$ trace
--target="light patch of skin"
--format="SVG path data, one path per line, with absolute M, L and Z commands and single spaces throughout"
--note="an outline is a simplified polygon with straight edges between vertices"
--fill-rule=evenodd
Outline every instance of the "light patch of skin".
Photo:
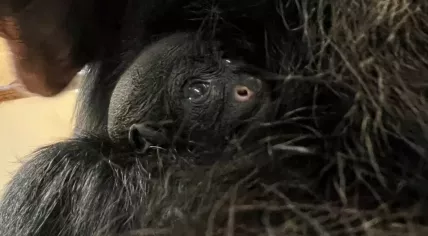
M 30 49 L 22 42 L 20 29 L 15 19 L 8 17 L 4 18 L 0 19 L 0 37 L 5 38 L 9 49 L 12 54 L 12 63 L 15 73 L 15 77 L 29 92 L 45 96 L 52 96 L 57 94 L 64 90 L 81 68 L 76 67 L 68 60 L 69 54 L 67 44 L 65 40 L 58 40 L 60 41 L 64 41 L 64 45 L 61 46 L 61 50 L 57 52 L 55 58 L 50 60 L 42 56 L 43 54 L 40 50 L 44 49 Z
M 0 38 L 0 75 L 1 73 L 0 80 L 0 86 L 3 86 L 11 84 L 16 78 L 15 71 L 13 65 L 12 59 L 12 55 L 7 45 L 6 40 Z

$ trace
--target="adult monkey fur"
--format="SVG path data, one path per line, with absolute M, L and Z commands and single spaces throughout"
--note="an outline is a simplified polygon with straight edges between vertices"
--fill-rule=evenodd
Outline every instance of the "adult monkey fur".
M 11 6 L 12 16 L 20 27 L 21 38 L 28 50 L 26 55 L 41 55 L 34 61 L 52 60 L 64 48 L 69 49 L 68 59 L 75 68 L 91 62 L 95 75 L 84 82 L 80 100 L 76 138 L 42 149 L 16 175 L 3 200 L 0 212 L 0 235 L 115 235 L 119 234 L 150 235 L 233 235 L 359 235 L 426 235 L 424 205 L 427 178 L 426 163 L 427 128 L 426 89 L 427 59 L 428 1 L 325 0 L 321 1 L 258 1 L 227 1 L 209 2 L 166 1 L 158 5 L 136 1 L 84 1 L 32 1 L 30 5 Z M 146 45 L 156 40 L 153 35 L 205 29 L 218 29 L 214 37 L 226 46 L 225 51 L 232 57 L 237 54 L 246 62 L 282 76 L 284 83 L 276 98 L 281 105 L 277 112 L 276 121 L 265 126 L 280 125 L 282 135 L 270 134 L 245 154 L 210 165 L 201 165 L 169 155 L 142 155 L 114 145 L 111 152 L 108 141 L 101 139 L 107 131 L 108 99 L 117 79 Z M 30 15 L 59 31 L 34 32 L 36 21 Z M 49 21 L 43 9 L 69 13 L 54 16 L 67 18 Z M 59 36 L 58 47 L 49 46 L 49 32 Z M 39 74 L 52 75 L 53 71 L 41 69 Z M 43 163 L 39 157 L 50 157 L 51 161 Z M 331 110 L 319 109 L 333 103 Z M 76 153 L 86 157 L 72 159 Z M 268 144 L 280 140 L 273 147 Z

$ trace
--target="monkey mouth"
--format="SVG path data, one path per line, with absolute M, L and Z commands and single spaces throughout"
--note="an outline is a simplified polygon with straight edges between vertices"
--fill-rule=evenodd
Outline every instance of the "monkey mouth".
M 245 148 L 246 146 L 250 146 L 256 143 L 265 136 L 267 130 L 263 124 L 271 120 L 273 116 L 273 105 L 272 100 L 269 93 L 263 93 L 260 98 L 260 102 L 255 105 L 253 109 L 244 115 L 240 117 L 238 122 L 234 124 L 226 139 L 228 146 L 232 146 Z
M 263 126 L 262 124 L 268 120 L 260 120 L 249 119 L 240 122 L 236 124 L 231 133 L 227 138 L 227 141 L 231 144 L 240 145 L 244 143 L 252 143 L 257 141 L 259 136 L 263 138 L 264 131 Z

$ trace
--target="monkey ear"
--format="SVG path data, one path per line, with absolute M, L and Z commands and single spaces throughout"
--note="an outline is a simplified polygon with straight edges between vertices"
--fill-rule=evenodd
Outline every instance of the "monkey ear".
M 142 122 L 144 123 L 134 124 L 130 127 L 128 137 L 130 143 L 136 148 L 145 152 L 151 145 L 155 145 L 160 146 L 168 143 L 168 139 L 165 130 L 160 126 L 150 122 Z
M 82 20 L 76 20 L 83 10 L 87 13 L 91 11 L 91 7 L 87 10 L 71 8 L 72 4 L 81 0 L 14 0 L 7 4 L 4 9 L 0 11 L 0 37 L 5 38 L 13 56 L 13 61 L 18 79 L 27 89 L 28 91 L 46 96 L 52 96 L 62 91 L 89 60 L 88 54 L 85 50 L 86 57 L 78 56 L 82 51 L 82 42 L 86 42 L 81 33 L 84 27 Z M 90 18 L 86 24 L 91 24 Z

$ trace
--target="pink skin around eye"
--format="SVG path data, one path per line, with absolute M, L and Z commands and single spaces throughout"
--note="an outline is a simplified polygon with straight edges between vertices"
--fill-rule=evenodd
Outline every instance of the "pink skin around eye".
M 254 92 L 247 87 L 239 85 L 235 87 L 234 92 L 235 99 L 240 102 L 246 102 L 252 99 L 253 95 L 254 97 Z

